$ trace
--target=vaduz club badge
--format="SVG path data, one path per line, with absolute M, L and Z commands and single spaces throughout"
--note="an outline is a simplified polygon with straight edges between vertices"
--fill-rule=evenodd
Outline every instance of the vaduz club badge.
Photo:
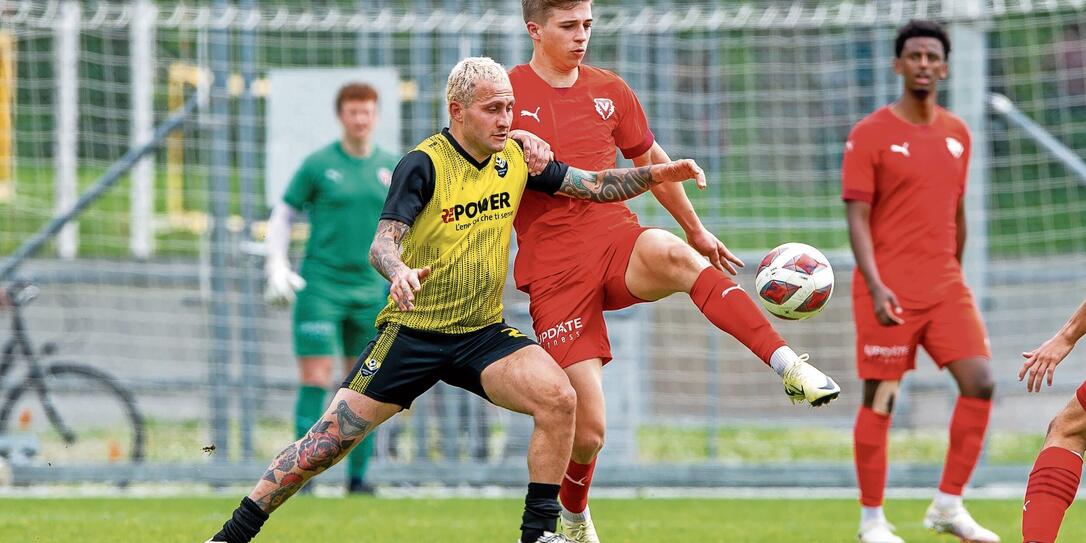
M 594 101 L 596 112 L 600 115 L 603 120 L 607 120 L 614 114 L 615 110 L 614 105 L 612 100 L 605 98 L 595 98 Z

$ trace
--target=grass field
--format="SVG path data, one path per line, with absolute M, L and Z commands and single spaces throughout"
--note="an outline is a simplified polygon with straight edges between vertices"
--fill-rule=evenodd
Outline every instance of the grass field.
M 667 543 L 690 542 L 754 543 L 832 543 L 853 541 L 858 512 L 853 500 L 600 499 L 593 501 L 593 513 L 606 543 Z M 521 505 L 517 500 L 327 498 L 299 497 L 289 502 L 267 523 L 258 543 L 314 542 L 391 543 L 434 541 L 459 541 L 511 543 L 516 539 Z M 121 541 L 168 543 L 199 543 L 215 532 L 236 504 L 235 499 L 217 498 L 187 499 L 106 499 L 0 499 L 0 540 L 18 542 L 78 541 L 82 543 L 114 543 Z M 1009 543 L 1020 539 L 1021 505 L 1017 500 L 997 501 L 977 500 L 969 505 L 975 516 Z M 896 500 L 887 504 L 887 514 L 909 543 L 955 541 L 926 532 L 920 523 L 927 503 L 920 500 Z M 1086 541 L 1086 506 L 1077 503 L 1068 513 L 1059 541 Z

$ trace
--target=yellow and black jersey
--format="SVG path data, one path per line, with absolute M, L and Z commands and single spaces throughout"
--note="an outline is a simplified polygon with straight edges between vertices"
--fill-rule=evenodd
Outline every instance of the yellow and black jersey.
M 377 317 L 377 324 L 398 323 L 409 328 L 452 334 L 471 332 L 502 321 L 502 297 L 506 278 L 513 221 L 525 188 L 554 194 L 560 187 L 569 166 L 553 161 L 539 176 L 529 176 L 522 149 L 515 140 L 508 140 L 504 149 L 480 163 L 464 150 L 446 129 L 425 140 L 401 159 L 394 172 L 390 189 L 381 218 L 403 222 L 410 226 L 402 241 L 402 261 L 411 268 L 431 267 L 431 273 L 415 296 L 414 310 L 401 312 L 391 300 Z

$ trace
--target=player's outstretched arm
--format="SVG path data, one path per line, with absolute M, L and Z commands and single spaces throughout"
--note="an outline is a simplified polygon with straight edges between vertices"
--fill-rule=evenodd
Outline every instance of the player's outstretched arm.
M 1055 335 L 1033 350 L 1021 354 L 1026 360 L 1020 369 L 1018 377 L 1021 382 L 1028 372 L 1027 391 L 1034 392 L 1040 392 L 1042 382 L 1046 380 L 1049 386 L 1053 385 L 1053 380 L 1055 368 L 1070 352 L 1081 337 L 1086 334 L 1086 301 L 1084 301 L 1063 327 Z
M 691 158 L 666 163 L 637 168 L 611 169 L 598 172 L 587 171 L 569 167 L 557 193 L 570 197 L 598 202 L 615 202 L 629 199 L 641 194 L 662 183 L 672 183 L 695 179 L 699 186 L 704 186 L 706 182 L 704 172 Z
M 414 293 L 421 289 L 421 284 L 429 274 L 430 267 L 413 269 L 404 264 L 401 258 L 403 237 L 409 228 L 407 224 L 393 220 L 383 219 L 379 221 L 376 234 L 369 251 L 369 260 L 372 266 L 391 282 L 390 295 L 401 311 L 409 311 L 413 309 Z

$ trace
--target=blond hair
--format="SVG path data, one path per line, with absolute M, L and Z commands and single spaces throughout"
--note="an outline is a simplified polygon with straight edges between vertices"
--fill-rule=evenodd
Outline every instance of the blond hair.
M 446 90 L 446 99 L 449 104 L 456 102 L 466 107 L 473 103 L 477 81 L 484 80 L 499 84 L 503 83 L 511 86 L 508 75 L 502 66 L 489 57 L 468 57 L 457 63 L 450 73 L 448 78 Z

